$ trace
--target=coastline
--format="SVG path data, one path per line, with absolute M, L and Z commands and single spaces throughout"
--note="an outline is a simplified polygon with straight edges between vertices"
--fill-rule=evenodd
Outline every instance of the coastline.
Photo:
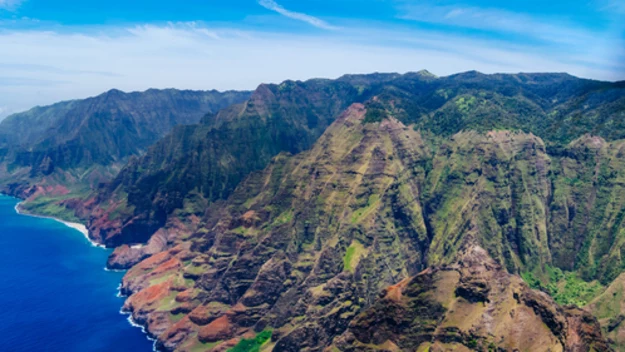
M 76 222 L 66 221 L 50 216 L 37 215 L 29 213 L 22 208 L 23 199 L 2 193 L 0 193 L 0 197 L 5 199 L 7 217 L 12 213 L 18 217 L 23 216 L 53 220 L 64 225 L 59 228 L 57 224 L 53 226 L 57 227 L 55 231 L 62 231 L 65 233 L 64 227 L 80 232 L 86 238 L 88 238 L 88 230 L 85 225 Z M 153 351 L 155 344 L 154 338 L 142 327 L 129 317 L 122 317 L 117 314 L 119 312 L 119 308 L 127 298 L 119 294 L 119 288 L 121 285 L 118 280 L 113 280 L 117 282 L 117 288 L 115 291 L 115 286 L 111 286 L 110 291 L 116 296 L 114 300 L 118 301 L 114 303 L 117 308 L 110 313 L 124 319 L 124 321 L 120 320 L 121 324 L 129 326 L 131 330 L 135 330 L 139 325 L 140 329 L 140 339 L 144 339 L 148 341 L 146 348 L 142 348 L 141 351 Z M 70 232 L 67 237 L 70 239 L 58 239 L 63 241 L 67 240 L 72 242 L 72 247 L 79 251 L 81 253 L 86 251 L 99 257 L 102 256 L 107 257 L 108 250 L 103 251 L 94 249 L 92 253 L 86 246 L 85 248 L 86 243 L 75 234 Z M 34 221 L 27 218 L 24 218 L 19 222 L 25 224 L 24 226 L 28 227 L 28 224 Z M 90 247 L 97 247 L 104 249 L 105 247 L 97 244 L 90 240 L 89 239 Z M 100 286 L 101 287 L 104 283 L 99 284 L 97 283 L 89 282 L 90 285 Z M 46 241 L 51 242 L 57 241 L 55 239 L 48 237 Z M 88 259 L 89 264 L 94 264 L 98 266 L 97 262 L 93 263 Z M 51 227 L 52 223 L 48 223 L 45 227 Z M 124 328 L 124 334 L 128 334 L 126 328 Z M 114 272 L 124 272 L 119 269 Z M 112 271 L 104 268 L 104 271 Z M 78 258 L 79 262 L 84 259 Z M 107 315 L 107 319 L 112 318 Z M 116 320 L 112 321 L 116 324 Z M 131 336 L 135 336 L 133 332 Z M 137 343 L 133 339 L 133 343 Z M 143 346 L 141 342 L 139 345 Z
M 88 241 L 92 247 L 96 247 L 102 249 L 107 249 L 105 246 L 93 241 L 89 236 L 89 232 L 86 226 L 80 223 L 69 222 L 51 216 L 47 216 L 32 214 L 24 211 L 19 207 L 24 200 L 0 192 L 0 195 L 16 199 L 20 202 L 15 205 L 14 209 L 17 214 L 30 217 L 48 219 L 53 220 L 81 233 Z M 157 339 L 151 335 L 147 329 L 147 325 L 143 325 L 135 321 L 132 316 L 132 312 L 123 311 L 123 308 L 118 312 L 122 315 L 127 315 L 126 320 L 128 321 L 129 325 L 135 328 L 139 328 L 148 341 L 152 342 L 152 350 L 155 352 L 157 351 L 156 345 Z M 116 296 L 121 299 L 125 300 L 128 298 L 121 293 L 121 282 L 118 287 Z M 114 272 L 124 272 L 127 270 L 120 270 L 110 269 L 105 266 L 103 271 Z
M 146 338 L 150 341 L 154 343 L 154 351 L 158 351 L 156 349 L 156 345 L 157 339 L 151 335 L 147 329 L 147 326 L 136 322 L 132 316 L 132 312 L 126 311 L 122 308 L 118 313 L 124 316 L 127 316 L 127 320 L 131 326 L 141 329 L 142 333 L 145 334 Z M 125 296 L 121 296 L 122 298 Z
M 47 219 L 53 220 L 62 224 L 70 228 L 80 232 L 89 242 L 91 246 L 106 249 L 106 247 L 92 240 L 89 236 L 89 232 L 86 226 L 80 223 L 69 222 L 53 217 L 33 214 L 23 211 L 20 207 L 22 201 L 15 205 L 15 209 L 16 213 L 25 216 Z

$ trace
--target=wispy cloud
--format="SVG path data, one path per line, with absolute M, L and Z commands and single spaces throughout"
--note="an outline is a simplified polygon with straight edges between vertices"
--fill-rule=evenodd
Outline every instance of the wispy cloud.
M 0 0 L 0 10 L 4 9 L 5 10 L 13 11 L 17 9 L 25 0 Z
M 313 26 L 323 29 L 330 30 L 335 30 L 339 28 L 334 26 L 333 26 L 322 20 L 316 17 L 312 16 L 302 13 L 291 11 L 286 9 L 277 3 L 273 0 L 259 0 L 258 3 L 262 6 L 270 10 L 278 13 L 289 18 L 305 22 Z
M 531 39 L 536 39 L 556 43 L 579 44 L 583 42 L 591 42 L 598 38 L 596 34 L 582 29 L 571 23 L 564 23 L 554 19 L 546 18 L 540 18 L 526 14 L 513 12 L 495 8 L 486 8 L 457 5 L 438 5 L 425 1 L 417 5 L 413 3 L 402 2 L 397 6 L 400 13 L 399 17 L 403 19 L 465 28 L 512 34 Z
M 604 11 L 613 12 L 620 15 L 625 14 L 625 1 L 621 0 L 603 0 L 603 1 L 599 3 L 604 5 L 601 5 L 600 10 Z
M 612 60 L 602 51 L 590 51 L 578 54 L 562 50 L 473 38 L 468 36 L 415 29 L 357 27 L 306 35 L 305 40 L 298 34 L 266 32 L 217 27 L 203 23 L 171 23 L 166 25 L 112 26 L 88 28 L 62 26 L 54 30 L 0 29 L 0 83 L 0 102 L 5 114 L 22 108 L 95 95 L 114 87 L 127 91 L 174 87 L 185 89 L 253 89 L 260 83 L 279 82 L 286 79 L 331 78 L 347 73 L 394 72 L 414 71 L 425 68 L 439 76 L 469 70 L 478 70 L 486 73 L 536 71 L 566 72 L 583 77 L 612 80 L 625 79 L 624 60 Z

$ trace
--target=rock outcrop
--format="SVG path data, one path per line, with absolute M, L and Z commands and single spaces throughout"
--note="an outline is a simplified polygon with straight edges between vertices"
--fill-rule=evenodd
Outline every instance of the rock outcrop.
M 340 351 L 556 351 L 612 351 L 602 336 L 598 321 L 587 312 L 573 307 L 560 307 L 545 293 L 532 290 L 518 277 L 508 274 L 504 268 L 493 260 L 484 249 L 475 245 L 462 250 L 457 263 L 447 266 L 430 268 L 385 290 L 377 301 L 353 320 L 346 332 L 334 340 L 333 348 Z

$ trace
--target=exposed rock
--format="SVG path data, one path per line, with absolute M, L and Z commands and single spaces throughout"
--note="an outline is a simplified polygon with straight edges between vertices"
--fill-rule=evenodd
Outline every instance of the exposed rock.
M 210 323 L 199 330 L 198 337 L 201 342 L 214 342 L 229 339 L 234 332 L 234 328 L 229 319 L 227 315 L 223 315 Z
M 494 262 L 483 249 L 477 246 L 470 246 L 460 254 L 459 264 L 429 269 L 410 279 L 388 289 L 381 298 L 352 321 L 346 333 L 334 339 L 333 347 L 341 351 L 428 351 L 470 350 L 485 351 L 612 351 L 603 338 L 597 320 L 588 313 L 576 308 L 561 308 L 544 293 L 531 290 L 520 278 L 506 273 L 504 268 Z M 480 300 L 473 300 L 476 296 L 472 294 L 467 297 L 454 294 L 461 286 L 466 293 L 467 282 L 488 282 L 491 288 L 486 293 L 479 284 Z

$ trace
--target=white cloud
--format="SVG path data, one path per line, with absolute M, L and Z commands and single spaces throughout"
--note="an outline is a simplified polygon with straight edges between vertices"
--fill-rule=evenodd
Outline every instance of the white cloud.
M 540 18 L 521 13 L 517 13 L 499 9 L 449 5 L 435 5 L 427 0 L 416 5 L 409 3 L 403 3 L 397 7 L 400 12 L 399 17 L 403 19 L 474 29 L 516 34 L 522 37 L 532 38 L 555 43 L 572 44 L 578 44 L 582 42 L 591 42 L 597 38 L 597 33 L 590 32 L 582 29 L 577 25 L 548 18 Z
M 19 7 L 25 0 L 0 0 L 0 10 L 4 9 L 5 10 L 13 11 Z
M 425 0 L 416 5 L 412 2 L 398 0 L 397 8 L 401 19 L 441 25 L 448 31 L 454 31 L 460 33 L 473 33 L 475 37 L 480 37 L 480 32 L 487 32 L 489 37 L 495 36 L 512 43 L 525 43 L 525 47 L 520 53 L 530 50 L 544 50 L 546 54 L 561 52 L 562 56 L 570 56 L 565 60 L 571 63 L 577 61 L 580 65 L 593 66 L 597 68 L 607 68 L 620 73 L 624 72 L 625 54 L 625 41 L 622 35 L 623 23 L 619 21 L 613 22 L 608 22 L 604 29 L 590 29 L 575 23 L 565 21 L 560 18 L 551 18 L 512 12 L 500 9 L 450 5 L 441 5 Z M 613 5 L 617 0 L 604 0 Z
M 258 84 L 319 77 L 334 78 L 346 73 L 402 72 L 426 69 L 440 76 L 468 70 L 477 70 L 487 73 L 533 71 L 568 72 L 579 76 L 610 80 L 625 79 L 623 64 L 607 62 L 602 53 L 578 55 L 559 50 L 555 51 L 430 32 L 370 29 L 359 28 L 304 37 L 294 34 L 279 34 L 208 27 L 199 23 L 179 23 L 162 26 L 148 25 L 127 28 L 111 27 L 92 28 L 87 31 L 83 28 L 63 28 L 58 31 L 28 30 L 0 31 L 0 106 L 11 112 L 36 105 L 50 104 L 57 101 L 92 96 L 113 88 L 129 91 L 153 88 L 210 89 L 254 89 Z
M 258 0 L 258 3 L 262 6 L 268 9 L 276 12 L 284 16 L 297 20 L 302 21 L 319 28 L 329 30 L 335 30 L 339 28 L 337 27 L 333 26 L 318 18 L 302 13 L 290 11 L 286 9 L 277 3 L 273 0 Z

